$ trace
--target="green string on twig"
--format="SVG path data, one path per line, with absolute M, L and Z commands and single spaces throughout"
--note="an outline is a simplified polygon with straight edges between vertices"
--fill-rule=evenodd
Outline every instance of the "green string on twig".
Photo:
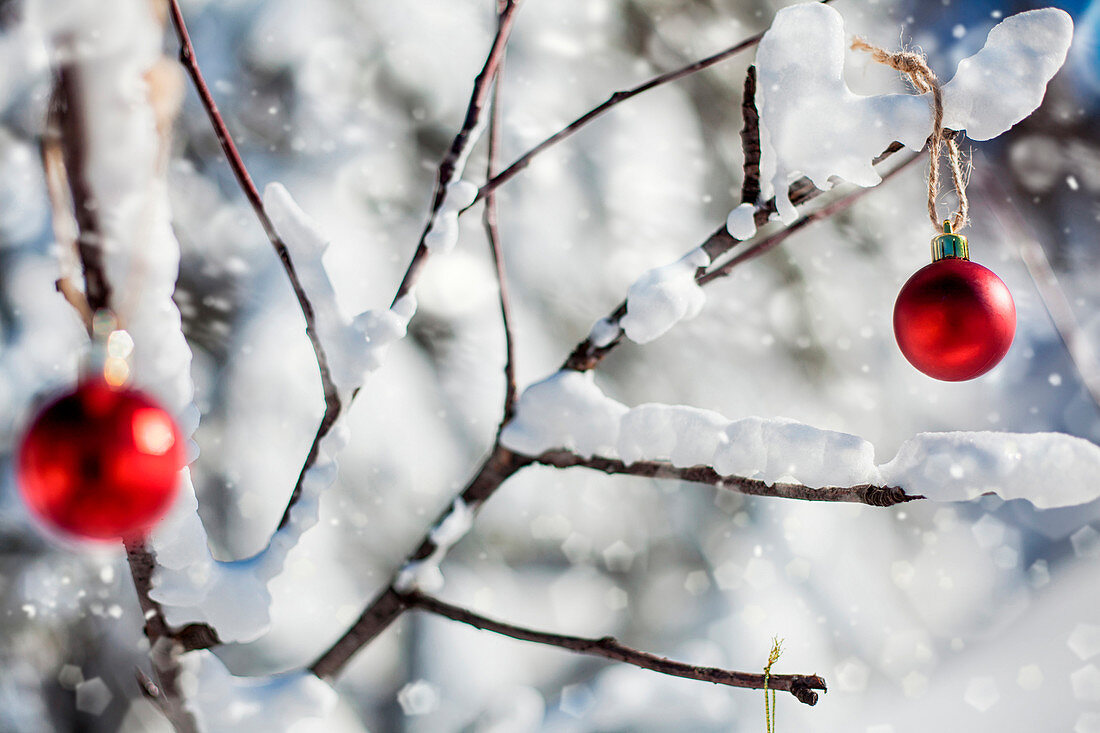
M 776 693 L 775 689 L 769 690 L 768 685 L 772 666 L 780 657 L 783 640 L 777 637 L 773 637 L 773 645 L 768 658 L 768 662 L 764 669 L 764 689 L 766 724 L 766 733 L 775 733 Z

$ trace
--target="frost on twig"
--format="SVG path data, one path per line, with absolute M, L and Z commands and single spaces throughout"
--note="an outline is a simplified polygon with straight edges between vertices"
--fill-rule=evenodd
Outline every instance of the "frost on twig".
M 864 187 L 880 182 L 871 162 L 894 139 L 914 150 L 920 150 L 932 131 L 930 95 L 887 94 L 865 97 L 852 93 L 843 78 L 846 42 L 842 17 L 833 7 L 812 3 L 792 6 L 779 11 L 770 30 L 763 37 L 756 57 L 760 84 L 757 99 L 761 125 L 761 173 L 764 197 L 777 193 L 779 216 L 787 224 L 795 219 L 794 207 L 785 193 L 789 184 L 803 174 L 819 188 L 829 188 L 832 175 Z M 1042 101 L 1046 85 L 1063 63 L 1073 35 L 1073 22 L 1065 11 L 1049 8 L 1012 15 L 993 28 L 982 51 L 960 62 L 954 78 L 943 86 L 944 128 L 965 131 L 974 140 L 987 140 L 1001 134 L 1031 113 Z
M 672 469 L 703 467 L 715 473 L 706 483 L 715 483 L 721 477 L 740 477 L 768 485 L 782 484 L 806 487 L 896 487 L 911 497 L 921 496 L 934 501 L 966 501 L 991 492 L 1007 499 L 1026 499 L 1039 508 L 1081 505 L 1100 497 L 1100 486 L 1093 480 L 1100 468 L 1100 447 L 1082 439 L 1059 433 L 1022 434 L 993 432 L 921 433 L 905 442 L 892 461 L 876 464 L 873 444 L 857 436 L 813 427 L 787 419 L 751 417 L 731 420 L 711 411 L 680 405 L 646 404 L 630 408 L 602 394 L 591 373 L 565 370 L 529 387 L 520 397 L 515 418 L 500 436 L 504 447 L 532 457 L 564 448 L 582 457 L 621 460 L 624 474 L 633 463 L 667 461 Z M 671 472 L 667 477 L 695 479 Z

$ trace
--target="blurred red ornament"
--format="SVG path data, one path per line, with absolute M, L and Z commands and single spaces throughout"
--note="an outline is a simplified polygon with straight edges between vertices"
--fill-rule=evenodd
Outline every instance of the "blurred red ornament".
M 178 473 L 185 463 L 185 452 L 182 436 L 170 415 L 148 396 L 131 389 L 110 386 L 99 378 L 80 383 L 75 389 L 50 403 L 36 416 L 24 437 L 18 453 L 18 482 L 26 503 L 39 518 L 55 529 L 83 539 L 115 539 L 143 534 L 169 509 L 177 493 Z
M 895 335 L 901 351 L 912 365 L 929 376 L 943 381 L 961 381 L 975 378 L 994 368 L 1009 350 L 1015 334 L 1016 314 L 1014 303 L 1008 288 L 998 276 L 985 267 L 969 260 L 966 238 L 951 233 L 949 226 L 945 226 L 945 233 L 933 239 L 933 262 L 915 273 L 903 286 L 896 301 L 893 317 Z

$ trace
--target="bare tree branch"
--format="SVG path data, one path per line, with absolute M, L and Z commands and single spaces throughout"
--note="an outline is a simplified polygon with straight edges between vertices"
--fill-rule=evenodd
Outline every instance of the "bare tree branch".
M 412 290 L 426 261 L 430 251 L 424 242 L 443 204 L 447 185 L 452 182 L 458 164 L 466 155 L 470 146 L 475 142 L 472 136 L 480 123 L 482 113 L 489 99 L 490 88 L 503 58 L 519 4 L 518 0 L 507 0 L 499 13 L 496 34 L 482 70 L 476 78 L 463 125 L 454 139 L 450 148 L 439 166 L 434 196 L 429 220 L 422 233 L 416 250 L 394 297 L 394 304 Z
M 712 55 L 677 69 L 659 75 L 630 89 L 615 92 L 607 100 L 582 115 L 522 155 L 504 170 L 486 182 L 479 191 L 474 203 L 481 200 L 490 193 L 525 169 L 535 157 L 557 143 L 571 136 L 589 123 L 619 104 L 660 86 L 673 82 L 722 62 L 743 51 L 758 45 L 764 33 L 760 32 Z M 823 4 L 827 4 L 833 0 L 819 0 Z
M 859 503 L 877 507 L 887 507 L 926 497 L 906 494 L 902 488 L 867 484 L 845 487 L 826 487 L 816 488 L 798 484 L 777 483 L 769 484 L 763 481 L 735 476 L 723 476 L 709 466 L 677 467 L 665 461 L 640 461 L 627 465 L 620 460 L 596 456 L 586 458 L 568 451 L 550 451 L 534 458 L 534 463 L 561 468 L 584 467 L 611 475 L 616 474 L 685 481 L 713 486 L 747 495 L 822 502 Z
M 168 0 L 170 15 L 180 46 L 179 60 L 190 76 L 228 163 L 274 249 L 288 278 L 305 321 L 306 332 L 314 352 L 318 367 L 324 395 L 325 407 L 324 413 L 279 525 L 283 527 L 288 520 L 290 511 L 300 495 L 305 474 L 316 461 L 322 439 L 327 435 L 341 412 L 341 404 L 337 389 L 332 377 L 328 359 L 318 334 L 313 306 L 302 285 L 285 243 L 276 230 L 265 208 L 260 194 L 247 169 L 199 67 L 193 46 L 178 1 Z
M 515 350 L 507 276 L 497 218 L 496 196 L 491 191 L 485 198 L 483 219 L 495 267 L 499 291 L 500 307 L 505 338 L 505 362 L 504 366 L 505 394 L 500 430 L 512 418 L 517 392 L 515 373 Z M 502 58 L 494 83 L 490 105 L 487 156 L 487 178 L 492 178 L 497 167 L 501 138 L 501 110 L 500 91 L 504 63 Z M 498 0 L 498 12 L 504 12 L 505 0 Z
M 741 672 L 712 667 L 697 666 L 672 660 L 626 646 L 612 637 L 590 638 L 565 635 L 535 630 L 494 620 L 419 592 L 413 592 L 400 596 L 407 608 L 426 611 L 480 629 L 504 635 L 519 640 L 558 647 L 578 653 L 630 664 L 645 669 L 676 677 L 747 689 L 765 689 L 765 675 Z M 813 706 L 818 700 L 817 690 L 826 691 L 826 681 L 817 675 L 769 675 L 767 682 L 768 689 L 792 693 L 799 701 Z
M 746 73 L 741 107 L 742 111 L 743 127 L 740 134 L 744 158 L 743 167 L 744 172 L 741 191 L 741 203 L 755 204 L 761 193 L 760 176 L 760 157 L 761 153 L 759 123 L 759 113 L 755 103 L 757 78 L 755 66 L 749 66 Z

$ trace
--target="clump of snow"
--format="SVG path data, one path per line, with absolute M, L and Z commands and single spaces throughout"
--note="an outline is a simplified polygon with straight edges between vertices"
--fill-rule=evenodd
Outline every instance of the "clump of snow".
M 654 403 L 641 405 L 629 410 L 621 419 L 617 447 L 620 458 L 627 464 L 657 456 L 667 456 L 675 466 L 682 467 L 706 464 L 712 461 L 718 447 L 727 441 L 724 430 L 729 421 L 718 413 L 703 409 Z
M 602 318 L 593 325 L 588 337 L 589 341 L 596 347 L 601 348 L 609 345 L 618 337 L 622 330 L 619 324 L 607 318 Z
M 180 662 L 184 672 L 181 676 L 186 705 L 193 714 L 202 733 L 236 733 L 240 731 L 263 731 L 273 733 L 284 733 L 302 720 L 324 718 L 334 707 L 338 695 L 330 686 L 306 670 L 264 677 L 237 677 L 232 675 L 215 655 L 206 651 L 195 651 L 184 656 Z
M 399 301 L 393 309 L 378 312 L 368 311 L 351 319 L 343 314 L 337 303 L 335 292 L 322 259 L 328 243 L 315 222 L 298 206 L 284 186 L 273 182 L 265 188 L 264 204 L 275 228 L 284 241 L 303 287 L 312 303 L 319 337 L 327 355 L 333 380 L 343 396 L 348 395 L 362 384 L 367 374 L 380 366 L 385 349 L 393 342 L 404 336 L 407 324 L 415 309 L 415 300 Z
M 674 263 L 646 271 L 629 289 L 627 299 L 627 313 L 621 320 L 621 325 L 629 339 L 638 343 L 646 343 L 655 339 L 669 330 L 680 321 L 696 317 L 705 303 L 705 295 L 695 280 L 697 270 L 710 264 L 710 257 L 700 248 L 696 248 Z
M 434 546 L 432 553 L 424 559 L 407 563 L 398 573 L 394 586 L 399 592 L 408 592 L 416 587 L 431 593 L 440 590 L 444 584 L 444 579 L 439 567 L 450 548 L 465 536 L 472 528 L 475 511 L 460 498 L 456 498 L 449 512 L 430 530 L 430 538 Z
M 501 434 L 501 441 L 504 446 L 519 453 L 535 455 L 554 448 L 571 450 L 585 456 L 612 452 L 617 441 L 620 421 L 628 407 L 605 396 L 595 383 L 592 371 L 582 372 L 564 370 L 526 388 L 517 403 L 515 416 L 504 428 Z
M 874 448 L 869 442 L 857 436 L 835 431 L 824 430 L 786 419 L 750 417 L 730 422 L 725 430 L 726 442 L 714 455 L 714 469 L 722 475 L 737 475 L 761 480 L 768 483 L 783 482 L 801 483 L 812 487 L 857 485 L 878 483 L 881 479 L 874 462 Z
M 1100 474 L 1100 448 L 1085 439 L 1057 433 L 1020 434 L 992 432 L 954 432 L 950 433 L 922 433 L 904 443 L 893 460 L 881 467 L 885 482 L 938 501 L 965 501 L 987 493 L 995 493 L 1006 499 L 1025 498 L 1040 508 L 1083 504 L 1100 496 L 1096 476 Z
M 428 231 L 424 239 L 425 246 L 432 251 L 448 252 L 457 244 L 459 235 L 459 215 L 462 210 L 472 204 L 476 197 L 478 189 L 476 185 L 467 181 L 457 180 L 447 185 L 440 208 L 431 219 Z
M 583 456 L 617 457 L 628 464 L 646 460 L 667 461 L 678 467 L 709 466 L 721 475 L 745 477 L 771 483 L 797 483 L 812 487 L 872 485 L 895 486 L 935 501 L 966 501 L 991 492 L 1005 499 L 1027 499 L 1040 508 L 1081 505 L 1100 497 L 1100 485 L 1093 478 L 1100 473 L 1100 447 L 1081 438 L 1055 433 L 1024 434 L 989 432 L 921 433 L 904 443 L 892 461 L 876 465 L 873 444 L 857 436 L 813 427 L 788 419 L 752 417 L 730 420 L 715 412 L 682 405 L 644 404 L 631 409 L 603 394 L 590 373 L 565 370 L 527 388 L 519 399 L 515 416 L 500 435 L 503 446 L 531 457 L 555 449 L 571 450 Z
M 852 93 L 843 79 L 846 39 L 842 17 L 834 8 L 814 2 L 781 9 L 760 43 L 757 55 L 759 90 L 756 101 L 760 114 L 762 195 L 776 194 L 779 217 L 788 224 L 797 216 L 786 192 L 789 184 L 803 174 L 821 189 L 829 188 L 832 175 L 861 186 L 873 186 L 881 181 L 870 162 L 895 140 L 919 151 L 932 131 L 931 95 L 890 94 L 863 96 Z M 985 140 L 998 136 L 1031 113 L 1041 103 L 1046 85 L 1064 61 L 1073 36 L 1073 22 L 1065 11 L 1050 8 L 1011 15 L 992 29 L 982 50 L 961 62 L 953 79 L 943 86 L 944 127 L 966 131 L 972 139 Z
M 743 241 L 750 239 L 756 234 L 757 230 L 755 222 L 755 206 L 751 203 L 743 203 L 733 209 L 727 217 L 726 228 L 730 235 L 736 240 Z

